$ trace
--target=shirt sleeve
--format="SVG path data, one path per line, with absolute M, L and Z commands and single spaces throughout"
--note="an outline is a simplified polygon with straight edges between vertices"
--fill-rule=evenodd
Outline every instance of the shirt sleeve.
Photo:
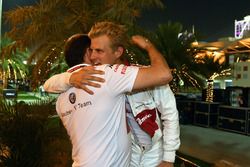
M 174 162 L 175 160 L 176 150 L 178 150 L 180 146 L 180 132 L 179 121 L 178 110 L 177 110 L 175 97 L 168 84 L 163 86 L 160 86 L 155 88 L 153 91 L 154 99 L 158 109 L 161 114 L 161 118 L 163 127 L 163 148 L 164 152 L 163 156 L 163 160 L 169 162 Z
M 107 83 L 107 86 L 110 91 L 109 92 L 116 94 L 128 92 L 131 92 L 134 84 L 135 82 L 136 77 L 139 70 L 139 68 L 134 66 L 127 66 L 122 64 L 118 65 L 117 64 L 115 65 L 106 65 L 105 70 L 105 79 Z
M 53 76 L 47 80 L 44 84 L 44 90 L 47 92 L 56 93 L 60 93 L 64 92 L 70 88 L 72 86 L 69 83 L 69 79 L 72 73 L 64 72 L 65 73 L 58 74 Z

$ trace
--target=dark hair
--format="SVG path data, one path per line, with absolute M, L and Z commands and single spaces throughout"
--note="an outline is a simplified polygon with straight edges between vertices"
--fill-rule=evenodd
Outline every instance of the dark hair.
M 67 40 L 65 44 L 64 50 L 65 60 L 68 66 L 71 67 L 76 65 L 79 64 L 83 63 L 85 53 L 86 53 L 87 48 L 91 47 L 90 46 L 91 41 L 89 37 L 85 34 L 76 34 L 67 39 Z

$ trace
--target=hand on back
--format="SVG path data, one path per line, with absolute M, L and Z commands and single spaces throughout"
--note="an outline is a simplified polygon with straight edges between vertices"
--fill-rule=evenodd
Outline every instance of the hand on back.
M 97 88 L 102 86 L 99 84 L 102 83 L 105 81 L 104 79 L 100 77 L 94 76 L 96 74 L 103 75 L 104 73 L 104 72 L 100 70 L 96 70 L 94 66 L 86 66 L 77 71 L 73 72 L 69 80 L 69 82 L 72 86 L 77 88 L 82 89 L 88 93 L 90 94 L 94 94 L 94 92 L 88 88 L 88 86 L 97 87 Z

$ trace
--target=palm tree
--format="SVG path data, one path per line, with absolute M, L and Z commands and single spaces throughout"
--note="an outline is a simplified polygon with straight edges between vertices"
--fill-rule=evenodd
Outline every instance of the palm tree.
M 205 56 L 199 59 L 196 59 L 196 62 L 198 62 L 194 65 L 197 70 L 198 73 L 203 74 L 201 75 L 207 80 L 206 99 L 207 102 L 213 102 L 213 82 L 216 77 L 221 76 L 231 75 L 231 70 L 226 62 L 221 62 L 220 59 L 216 59 L 215 61 L 214 57 L 208 56 L 210 55 L 205 55 Z
M 27 49 L 21 50 L 15 47 L 11 47 L 15 45 L 15 42 L 13 42 L 9 39 L 7 38 L 3 38 L 1 41 L 2 45 L 1 52 L 1 58 L 0 62 L 1 66 L 0 71 L 0 76 L 3 83 L 2 89 L 7 88 L 8 80 L 9 79 L 14 80 L 16 83 L 17 79 L 21 79 L 23 80 L 27 78 L 28 70 L 27 66 L 22 62 L 25 60 L 26 60 L 29 54 L 29 52 Z
M 7 35 L 17 42 L 18 47 L 26 47 L 31 48 L 32 52 L 31 56 L 29 58 L 29 63 L 33 62 L 37 63 L 33 70 L 33 74 L 34 83 L 37 83 L 42 80 L 48 75 L 51 66 L 61 54 L 65 39 L 75 33 L 87 33 L 93 24 L 98 21 L 109 20 L 125 24 L 130 26 L 134 24 L 136 18 L 140 16 L 142 9 L 153 7 L 163 7 L 163 4 L 161 0 L 140 0 L 134 1 L 130 0 L 126 1 L 122 0 L 106 0 L 102 1 L 98 0 L 74 0 L 76 1 L 68 0 L 40 0 L 40 2 L 32 6 L 19 7 L 16 9 L 5 13 L 5 17 L 9 25 L 10 23 L 11 29 Z
M 193 51 L 191 47 L 191 44 L 195 39 L 193 34 L 183 30 L 182 24 L 177 22 L 175 23 L 167 22 L 169 23 L 157 25 L 159 26 L 158 27 L 156 31 L 156 35 L 155 42 L 157 43 L 160 50 L 164 55 L 169 65 L 172 70 L 174 78 L 173 77 L 172 88 L 175 93 L 180 84 L 179 85 L 180 82 L 186 86 L 187 87 L 200 87 L 201 83 L 198 75 L 193 68 L 193 63 L 194 65 L 195 61 L 193 54 Z
M 185 83 L 185 87 L 193 87 L 198 88 L 202 87 L 203 82 L 201 80 L 200 76 L 193 67 L 193 64 L 195 64 L 194 51 L 191 46 L 191 44 L 195 39 L 193 34 L 186 31 L 184 33 L 181 23 L 173 23 L 169 22 L 165 24 L 160 24 L 156 30 L 156 32 L 148 31 L 136 26 L 132 29 L 130 33 L 134 34 L 138 33 L 142 34 L 147 37 L 156 44 L 156 46 L 161 52 L 165 57 L 169 65 L 172 70 L 172 73 L 174 77 L 171 83 L 172 90 L 176 93 L 178 87 L 180 82 Z M 132 46 L 129 47 L 128 55 L 129 61 L 135 64 L 139 64 L 148 65 L 150 62 L 147 56 L 140 56 L 146 53 L 141 50 Z
M 159 25 L 156 31 L 157 36 L 156 39 L 158 41 L 158 45 L 161 51 L 165 55 L 170 67 L 173 71 L 173 77 L 172 88 L 174 92 L 180 82 L 188 87 L 203 89 L 206 85 L 206 80 L 209 81 L 207 87 L 207 101 L 213 102 L 213 81 L 215 77 L 225 75 L 229 75 L 230 71 L 228 68 L 228 66 L 224 60 L 225 58 L 223 55 L 217 56 L 206 55 L 197 59 L 196 55 L 201 51 L 195 49 L 191 45 L 196 39 L 196 34 L 189 33 L 186 31 L 183 32 L 181 23 L 172 23 L 170 22 L 166 24 Z

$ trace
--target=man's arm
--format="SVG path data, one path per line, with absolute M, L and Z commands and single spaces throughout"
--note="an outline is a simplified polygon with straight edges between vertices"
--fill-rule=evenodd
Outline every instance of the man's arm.
M 104 73 L 103 71 L 97 70 L 92 66 L 86 66 L 72 73 L 66 72 L 59 74 L 53 76 L 47 80 L 44 84 L 44 88 L 46 92 L 57 93 L 61 93 L 67 90 L 72 86 L 83 89 L 90 94 L 93 94 L 93 91 L 90 90 L 87 86 L 87 85 L 95 87 L 100 87 L 100 84 L 96 82 L 102 82 L 106 81 L 104 79 L 99 77 L 93 76 L 94 74 L 98 74 L 103 75 Z M 71 79 L 74 78 L 77 83 L 80 83 L 76 85 L 73 83 L 70 84 L 70 79 Z M 81 80 L 84 76 L 85 80 Z
M 171 71 L 166 61 L 163 56 L 156 48 L 152 43 L 143 37 L 138 35 L 137 35 L 132 37 L 132 42 L 137 45 L 141 48 L 146 50 L 149 56 L 151 64 L 152 65 L 147 68 L 140 68 L 135 81 L 133 88 L 133 90 L 151 87 L 154 86 L 162 85 L 167 84 L 172 80 L 172 76 Z
M 179 121 L 178 110 L 177 110 L 175 97 L 168 84 L 163 86 L 157 87 L 153 90 L 153 94 L 155 102 L 160 113 L 161 113 L 161 117 L 163 128 L 163 152 L 164 150 L 163 157 L 163 161 L 173 163 L 175 160 L 176 150 L 178 150 L 180 146 L 180 132 Z
M 59 93 L 63 92 L 68 89 L 70 88 L 70 86 L 68 82 L 71 75 L 71 73 L 65 72 L 64 73 L 58 74 L 55 75 L 51 77 L 45 82 L 43 86 L 45 91 L 47 92 L 54 93 Z

